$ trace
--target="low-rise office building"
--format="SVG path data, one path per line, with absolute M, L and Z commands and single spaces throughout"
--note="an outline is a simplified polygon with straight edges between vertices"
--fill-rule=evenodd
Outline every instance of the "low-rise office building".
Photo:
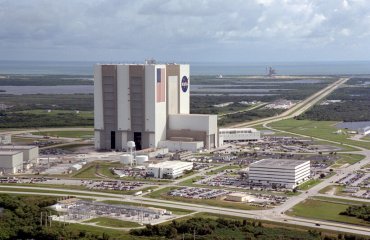
M 244 141 L 256 141 L 261 139 L 261 133 L 255 129 L 251 128 L 222 128 L 224 129 L 219 129 L 219 144 L 220 146 L 224 144 L 225 142 Z
M 14 174 L 22 171 L 23 169 L 23 153 L 19 151 L 1 151 L 0 154 L 0 173 L 3 174 Z
M 193 169 L 193 163 L 189 162 L 175 161 L 166 161 L 155 164 L 150 164 L 147 169 L 147 175 L 151 177 L 171 179 L 176 178 L 182 175 L 183 175 L 184 171 Z
M 275 185 L 279 187 L 291 188 L 295 188 L 300 184 L 306 181 L 310 178 L 310 161 L 295 160 L 279 159 L 265 159 L 252 163 L 249 168 L 249 182 L 253 183 L 265 185 Z

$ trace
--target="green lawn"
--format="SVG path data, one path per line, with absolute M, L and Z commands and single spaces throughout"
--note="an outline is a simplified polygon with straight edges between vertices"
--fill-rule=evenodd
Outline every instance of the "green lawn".
M 325 194 L 334 190 L 334 195 L 337 195 L 343 190 L 344 186 L 334 185 L 328 185 L 330 186 L 326 186 L 326 187 L 321 189 L 320 191 L 319 189 L 319 193 L 324 194 Z
M 360 139 L 370 141 L 370 135 L 367 135 L 363 137 Z
M 348 163 L 349 164 L 354 164 L 364 159 L 365 157 L 364 155 L 356 154 L 337 154 L 342 157 L 340 159 L 336 161 L 334 165 L 341 166 Z
M 181 182 L 179 184 L 183 186 L 191 186 L 195 185 L 194 183 L 202 179 L 202 176 L 198 176 L 191 178 Z
M 95 223 L 96 225 L 109 227 L 122 228 L 130 228 L 139 227 L 141 226 L 139 223 L 121 220 L 116 219 L 112 218 L 104 217 L 97 217 L 99 218 L 94 218 L 83 222 L 88 223 Z
M 89 130 L 85 130 L 87 131 L 44 131 L 31 133 L 34 135 L 38 135 L 54 137 L 58 137 L 73 138 L 91 138 L 94 136 L 94 132 Z
M 210 175 L 217 174 L 225 170 L 236 170 L 234 169 L 238 170 L 242 168 L 238 165 L 228 165 L 223 167 L 222 167 L 215 170 L 212 170 L 206 173 L 206 175 Z
M 272 127 L 281 130 L 285 131 L 304 135 L 312 137 L 315 137 L 327 140 L 338 142 L 342 144 L 349 144 L 355 146 L 364 147 L 362 148 L 370 149 L 370 143 L 352 140 L 348 139 L 348 135 L 344 134 L 339 134 L 333 133 L 339 130 L 333 125 L 337 123 L 333 121 L 320 121 L 300 120 L 289 119 L 280 121 L 269 124 Z
M 303 191 L 307 190 L 320 183 L 321 182 L 323 181 L 320 179 L 312 179 L 310 180 L 309 180 L 298 186 L 299 190 L 303 190 Z
M 293 216 L 308 218 L 338 222 L 353 224 L 366 226 L 370 226 L 370 223 L 355 217 L 351 217 L 343 215 L 340 215 L 340 213 L 346 210 L 350 205 L 345 203 L 335 202 L 329 202 L 316 199 L 308 199 L 303 202 L 298 204 L 291 209 L 287 213 L 288 215 Z M 337 201 L 337 199 L 334 200 Z
M 96 165 L 94 164 L 90 164 L 86 165 L 81 169 L 72 175 L 71 176 L 71 177 L 76 178 L 100 178 L 100 177 L 96 175 L 97 170 L 96 169 Z
M 107 234 L 111 237 L 108 239 L 123 240 L 132 240 L 133 236 L 128 233 L 127 231 L 112 229 L 94 226 L 87 225 L 81 224 L 68 224 L 66 227 L 70 229 L 80 230 L 79 231 L 83 230 L 89 233 L 94 234 L 101 236 L 103 235 L 103 233 Z M 141 237 L 136 237 L 135 235 L 135 239 L 151 239 L 153 238 Z M 103 237 L 100 238 L 103 239 Z

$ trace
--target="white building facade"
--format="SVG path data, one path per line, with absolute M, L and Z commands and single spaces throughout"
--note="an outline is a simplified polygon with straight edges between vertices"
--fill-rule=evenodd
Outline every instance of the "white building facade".
M 151 177 L 171 179 L 176 178 L 182 175 L 183 175 L 184 171 L 193 169 L 193 163 L 189 162 L 175 161 L 166 161 L 160 163 L 154 164 L 150 164 L 147 169 L 147 175 Z
M 257 141 L 261 139 L 261 133 L 255 129 L 251 128 L 222 128 L 224 129 L 219 129 L 219 144 L 220 146 L 224 144 L 225 142 L 242 141 Z
M 279 159 L 263 159 L 261 160 L 250 164 L 249 171 L 249 181 L 252 183 L 267 185 L 275 184 L 277 186 L 288 188 L 294 188 L 306 181 L 310 178 L 310 161 L 293 160 Z
M 127 141 L 134 141 L 138 150 L 149 148 L 157 148 L 160 141 L 171 140 L 167 136 L 172 129 L 169 123 L 173 115 L 185 116 L 189 115 L 190 105 L 190 89 L 189 65 L 167 64 L 124 64 L 96 65 L 94 71 L 94 110 L 95 144 L 96 149 L 108 150 L 113 149 L 118 150 L 122 150 L 126 149 Z M 194 141 L 194 136 L 193 138 L 186 136 L 180 131 L 172 131 L 170 135 L 179 139 L 183 138 L 184 141 Z M 217 144 L 217 136 L 214 136 L 215 141 L 210 144 L 204 144 L 207 149 Z M 216 121 L 216 130 L 202 129 L 208 135 L 210 131 L 217 135 L 217 118 Z M 194 121 L 192 125 L 197 125 Z
M 23 169 L 23 153 L 19 151 L 1 151 L 0 154 L 0 173 L 5 174 L 14 174 L 22 171 Z

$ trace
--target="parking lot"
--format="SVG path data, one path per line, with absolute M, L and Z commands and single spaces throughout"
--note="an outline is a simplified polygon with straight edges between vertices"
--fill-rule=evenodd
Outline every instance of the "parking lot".
M 19 177 L 20 178 L 14 177 L 4 177 L 0 179 L 0 183 L 28 184 L 39 184 L 58 185 L 83 186 L 91 190 L 111 190 L 122 191 L 135 190 L 139 190 L 147 186 L 149 186 L 142 182 L 133 181 L 135 182 L 128 181 L 112 180 L 86 180 L 70 179 L 48 178 L 43 177 L 39 178 Z
M 235 191 L 220 189 L 203 188 L 197 187 L 185 187 L 177 189 L 173 190 L 167 193 L 170 196 L 187 198 L 192 199 L 214 199 L 223 200 L 228 194 L 235 193 L 244 193 Z M 251 193 L 245 193 L 245 194 L 253 196 L 253 200 L 250 202 L 267 205 L 265 204 L 276 205 L 285 202 L 288 198 L 285 196 L 280 196 L 271 194 Z

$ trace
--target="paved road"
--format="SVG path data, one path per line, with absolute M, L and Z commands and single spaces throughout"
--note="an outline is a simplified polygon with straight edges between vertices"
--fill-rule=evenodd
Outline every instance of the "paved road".
M 340 79 L 314 94 L 302 101 L 286 111 L 276 116 L 258 120 L 241 123 L 230 126 L 231 127 L 236 128 L 245 127 L 249 127 L 266 123 L 268 123 L 285 119 L 291 118 L 295 116 L 297 116 L 301 114 L 310 108 L 322 99 L 338 88 L 339 86 L 343 84 L 350 79 L 348 78 L 340 78 Z

